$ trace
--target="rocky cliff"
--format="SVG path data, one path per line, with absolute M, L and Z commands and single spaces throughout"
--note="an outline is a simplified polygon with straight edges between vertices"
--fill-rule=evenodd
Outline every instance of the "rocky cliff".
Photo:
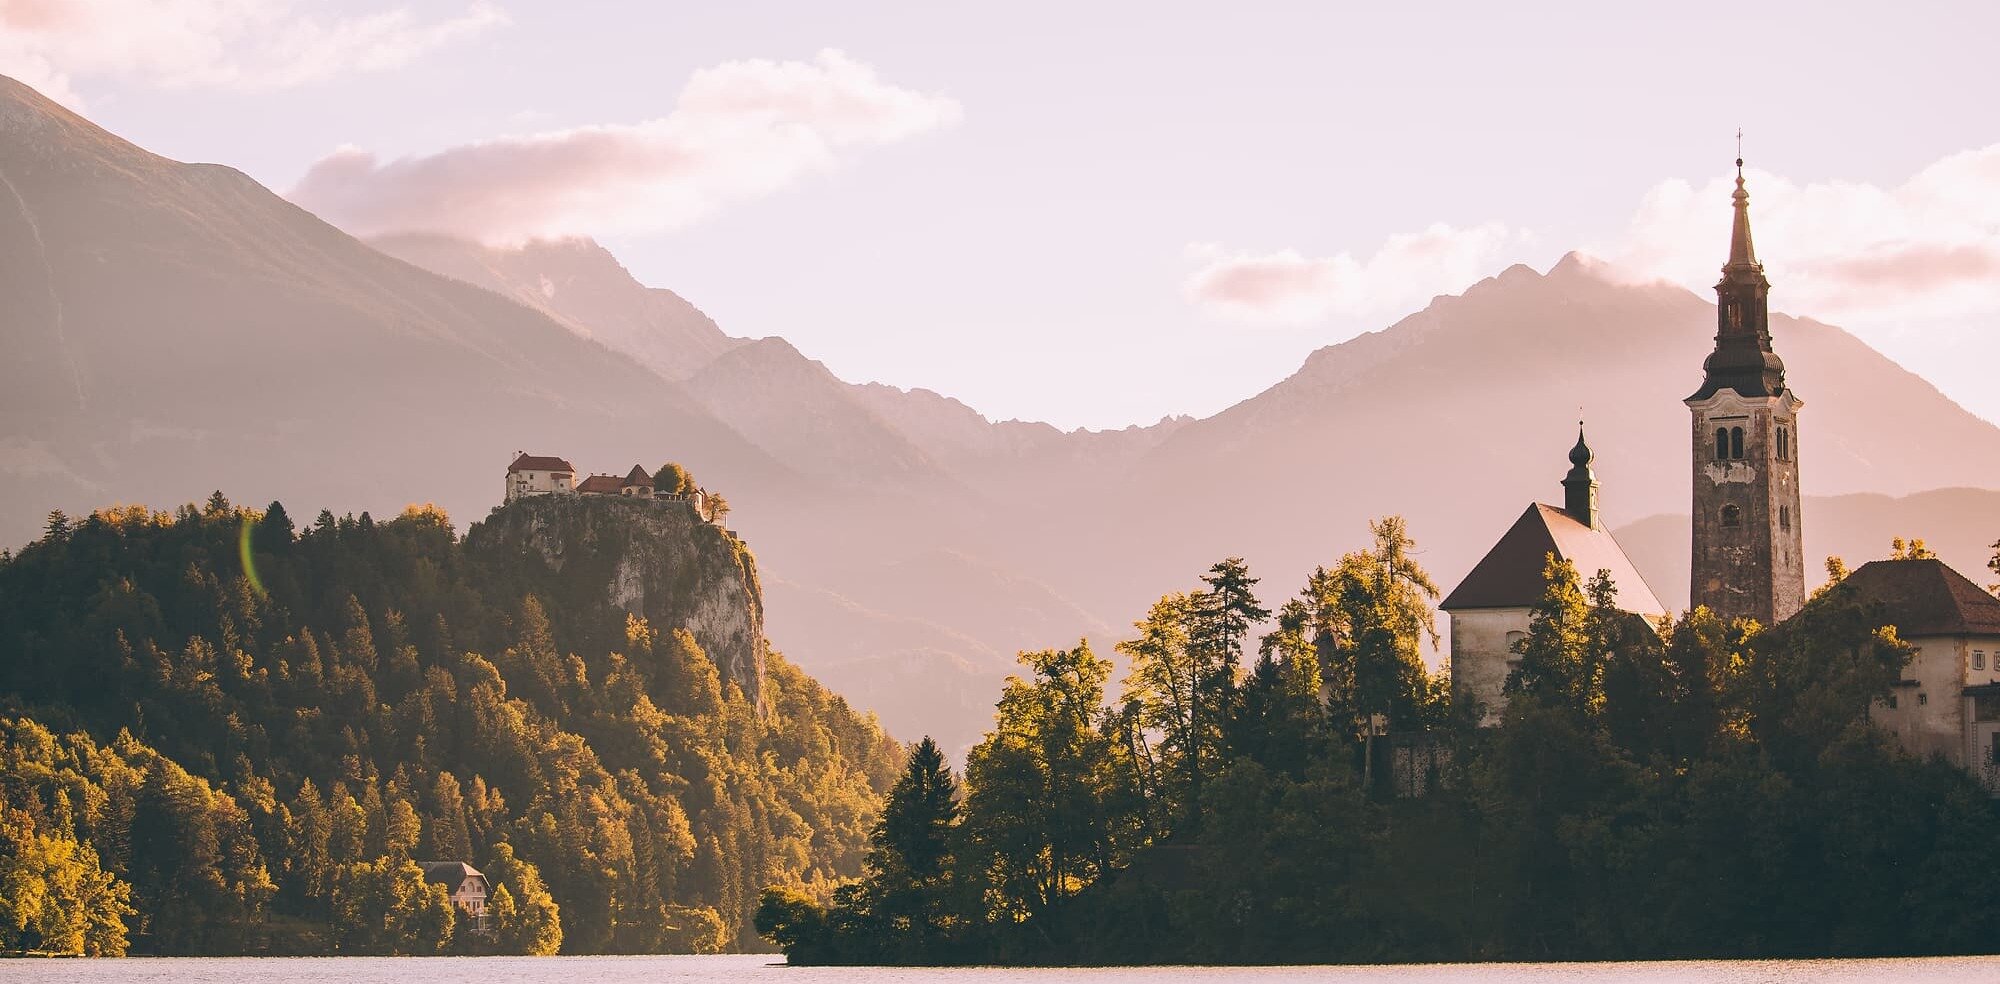
M 544 496 L 526 498 L 501 507 L 467 531 L 467 548 L 474 556 L 518 564 L 527 590 L 582 606 L 605 604 L 643 618 L 657 630 L 687 629 L 730 683 L 736 684 L 760 711 L 763 707 L 765 652 L 762 596 L 753 556 L 745 545 L 717 526 L 699 519 L 691 503 L 604 496 Z

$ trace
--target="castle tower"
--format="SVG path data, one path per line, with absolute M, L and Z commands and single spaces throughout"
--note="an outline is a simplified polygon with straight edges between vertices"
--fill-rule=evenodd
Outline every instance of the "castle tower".
M 1745 617 L 1769 626 L 1788 618 L 1803 605 L 1805 593 L 1800 526 L 1797 412 L 1804 404 L 1786 386 L 1783 361 L 1773 352 L 1768 322 L 1768 282 L 1754 253 L 1742 167 L 1739 157 L 1730 252 L 1718 286 L 1718 329 L 1700 389 L 1685 401 L 1693 416 L 1693 522 L 1691 580 L 1691 601 L 1726 619 Z

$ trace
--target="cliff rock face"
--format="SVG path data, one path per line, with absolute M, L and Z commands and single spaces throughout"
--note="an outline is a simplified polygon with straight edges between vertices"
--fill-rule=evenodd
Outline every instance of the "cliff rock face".
M 529 588 L 585 604 L 606 604 L 646 619 L 656 630 L 687 629 L 723 674 L 762 710 L 765 647 L 762 598 L 753 557 L 747 548 L 716 525 L 701 520 L 690 503 L 604 496 L 536 496 L 502 506 L 468 532 L 468 548 L 494 558 L 516 555 L 531 568 Z

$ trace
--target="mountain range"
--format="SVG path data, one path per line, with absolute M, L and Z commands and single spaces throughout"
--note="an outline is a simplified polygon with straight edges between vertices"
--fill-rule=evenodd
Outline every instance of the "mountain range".
M 1448 589 L 1531 500 L 1555 498 L 1580 415 L 1596 455 L 1605 511 L 1655 592 L 1670 605 L 1685 603 L 1689 433 L 1683 398 L 1697 386 L 1716 317 L 1712 303 L 1676 286 L 1640 282 L 1574 253 L 1543 273 L 1517 265 L 1386 327 L 1315 351 L 1295 373 L 1221 413 L 1107 431 L 1064 431 L 1040 422 L 994 421 L 941 393 L 842 380 L 782 338 L 736 339 L 682 296 L 637 282 L 604 248 L 583 239 L 498 248 L 430 234 L 357 241 L 226 166 L 172 162 L 120 140 L 13 80 L 0 79 L 0 389 L 0 543 L 33 538 L 48 510 L 200 500 L 218 486 L 243 502 L 283 500 L 295 514 L 437 502 L 465 525 L 499 503 L 504 465 L 516 451 L 564 455 L 588 473 L 678 460 L 729 500 L 767 583 L 768 636 L 797 663 L 908 738 L 929 732 L 954 749 L 977 738 L 1016 650 L 1110 641 L 1161 592 L 1184 588 L 1221 557 L 1245 556 L 1271 603 L 1366 539 L 1368 518 L 1406 515 L 1424 565 Z M 2000 432 L 1846 332 L 1808 318 L 1773 316 L 1773 338 L 1806 405 L 1799 425 L 1807 547 L 1861 561 L 1887 551 L 1886 535 L 1922 536 L 1963 572 L 1979 572 L 1999 525 Z

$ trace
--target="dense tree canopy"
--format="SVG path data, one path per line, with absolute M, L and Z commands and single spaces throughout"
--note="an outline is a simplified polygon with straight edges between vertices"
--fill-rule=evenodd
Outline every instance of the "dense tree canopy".
M 1121 704 L 1102 705 L 1106 667 L 1087 649 L 1026 653 L 998 702 L 994 729 L 969 758 L 962 806 L 933 805 L 926 814 L 952 847 L 945 870 L 919 881 L 884 861 L 884 831 L 863 879 L 824 905 L 793 890 L 767 891 L 757 925 L 797 962 L 1208 963 L 1684 958 L 1987 952 L 2000 909 L 1994 801 L 1960 768 L 1906 756 L 1867 716 L 1911 654 L 1882 615 L 1835 583 L 1780 627 L 1723 623 L 1704 609 L 1656 624 L 1614 609 L 1615 585 L 1551 557 L 1499 727 L 1486 729 L 1423 661 L 1436 595 L 1399 520 L 1373 524 L 1374 544 L 1314 573 L 1299 596 L 1281 605 L 1251 667 L 1244 671 L 1216 641 L 1217 594 L 1239 591 L 1246 624 L 1262 620 L 1240 561 L 1224 561 L 1196 591 L 1166 595 L 1118 648 L 1132 663 Z M 860 902 L 893 890 L 926 896 L 904 908 L 929 913 L 925 934 L 906 932 Z
M 0 948 L 95 953 L 337 952 L 341 953 L 710 951 L 756 944 L 748 919 L 762 885 L 783 883 L 819 899 L 860 870 L 869 831 L 901 756 L 876 724 L 772 654 L 760 713 L 684 630 L 632 618 L 603 599 L 462 541 L 439 510 L 418 506 L 387 522 L 324 513 L 301 531 L 277 503 L 262 512 L 234 507 L 219 495 L 171 514 L 121 507 L 78 520 L 52 514 L 44 537 L 0 562 L 0 885 Z M 479 935 L 413 862 L 470 861 L 493 881 L 493 933 Z

